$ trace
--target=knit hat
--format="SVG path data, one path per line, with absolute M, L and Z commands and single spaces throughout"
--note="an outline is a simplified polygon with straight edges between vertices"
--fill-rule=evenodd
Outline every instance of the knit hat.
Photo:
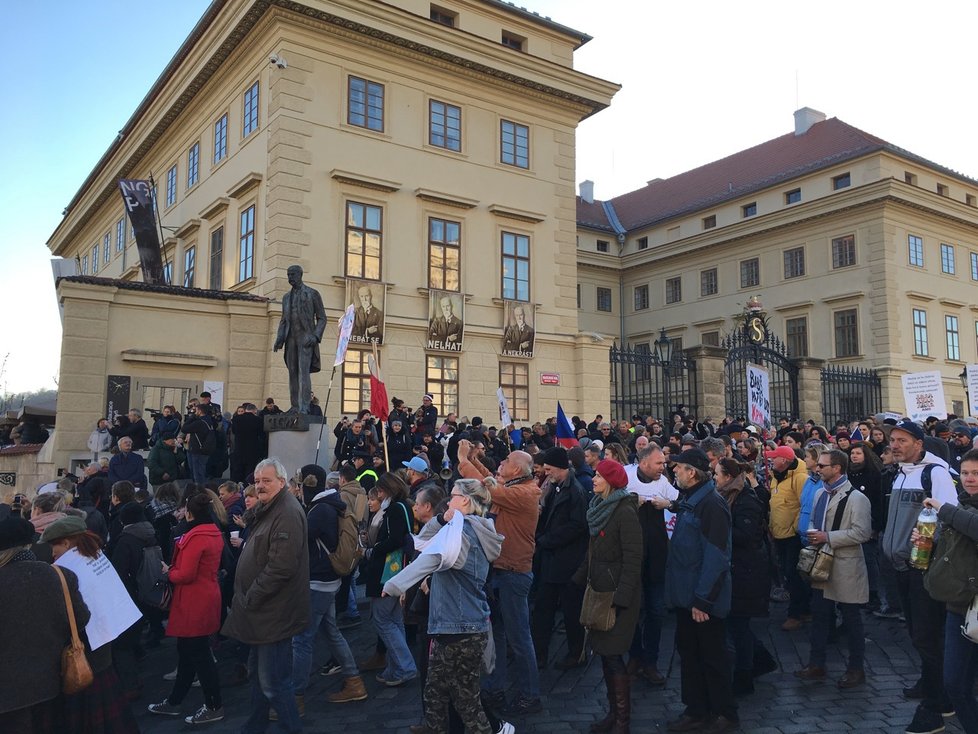
M 916 423 L 908 419 L 904 419 L 892 427 L 891 432 L 898 430 L 903 431 L 909 434 L 916 440 L 924 440 L 924 433 L 921 427 Z
M 142 506 L 137 502 L 133 501 L 126 504 L 121 508 L 119 516 L 123 526 L 129 525 L 143 521 L 147 519 Z
M 544 454 L 544 464 L 559 469 L 568 469 L 569 463 L 566 450 L 562 447 L 556 446 L 547 450 Z
M 710 462 L 708 457 L 705 452 L 698 448 L 692 448 L 681 452 L 673 461 L 677 464 L 683 464 L 707 473 L 710 471 Z
M 86 532 L 88 529 L 84 519 L 78 516 L 69 515 L 50 524 L 43 532 L 40 539 L 43 542 L 48 543 L 68 536 Z
M 300 470 L 300 474 L 303 486 L 320 492 L 326 489 L 327 485 L 327 474 L 324 468 L 316 464 L 310 464 L 303 466 Z
M 35 532 L 34 527 L 30 522 L 18 515 L 11 515 L 0 522 L 0 551 L 22 546 L 27 546 L 33 544 Z
M 970 435 L 970 429 L 967 422 L 961 419 L 955 419 L 949 423 L 949 429 L 951 433 L 958 433 Z
M 604 459 L 597 464 L 596 471 L 610 485 L 612 489 L 618 489 L 626 487 L 628 483 L 628 478 L 623 466 L 616 461 L 609 459 Z

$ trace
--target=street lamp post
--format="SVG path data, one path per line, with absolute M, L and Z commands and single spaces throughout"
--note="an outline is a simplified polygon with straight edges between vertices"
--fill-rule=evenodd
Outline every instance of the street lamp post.
M 673 349 L 673 343 L 663 327 L 660 332 L 659 338 L 654 341 L 654 348 L 655 354 L 662 368 L 663 378 L 663 396 L 664 410 L 661 420 L 668 421 L 669 406 L 670 402 L 669 388 L 670 376 L 670 366 Z

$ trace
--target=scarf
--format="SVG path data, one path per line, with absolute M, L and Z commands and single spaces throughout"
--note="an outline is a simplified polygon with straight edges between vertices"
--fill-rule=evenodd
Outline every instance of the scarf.
M 742 477 L 732 478 L 723 488 L 717 487 L 717 491 L 727 502 L 731 508 L 746 484 Z
M 46 528 L 51 524 L 56 521 L 66 517 L 65 512 L 47 512 L 30 519 L 37 533 L 43 533 Z
M 591 500 L 586 515 L 591 537 L 597 537 L 606 525 L 619 502 L 631 495 L 625 488 L 611 491 L 605 499 L 596 494 Z
M 230 510 L 240 499 L 242 495 L 238 492 L 227 495 L 221 499 L 221 501 L 226 510 Z

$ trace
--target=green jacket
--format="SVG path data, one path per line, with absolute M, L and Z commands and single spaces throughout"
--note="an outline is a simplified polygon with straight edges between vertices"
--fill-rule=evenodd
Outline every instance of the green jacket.
M 150 450 L 147 462 L 150 483 L 155 487 L 167 482 L 181 479 L 186 476 L 185 469 L 186 456 L 183 448 L 177 448 L 175 452 L 171 447 L 166 446 L 162 440 L 158 440 Z M 164 478 L 164 474 L 168 474 L 168 478 Z

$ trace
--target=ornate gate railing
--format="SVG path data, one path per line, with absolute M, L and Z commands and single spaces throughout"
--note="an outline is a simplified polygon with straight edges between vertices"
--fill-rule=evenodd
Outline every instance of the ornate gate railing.
M 765 329 L 752 332 L 745 329 L 731 332 L 720 345 L 728 350 L 725 365 L 725 397 L 726 413 L 738 419 L 746 418 L 748 410 L 747 363 L 753 363 L 765 368 L 769 374 L 770 407 L 772 421 L 776 423 L 779 417 L 797 417 L 799 401 L 797 384 L 798 368 L 788 357 L 787 349 L 780 339 Z M 756 333 L 759 339 L 751 339 L 750 333 Z
M 680 351 L 675 351 L 668 364 L 663 364 L 647 345 L 619 347 L 616 343 L 610 349 L 611 391 L 611 417 L 626 420 L 637 414 L 654 416 L 664 421 L 682 404 L 691 415 L 696 415 L 696 374 L 695 361 Z

